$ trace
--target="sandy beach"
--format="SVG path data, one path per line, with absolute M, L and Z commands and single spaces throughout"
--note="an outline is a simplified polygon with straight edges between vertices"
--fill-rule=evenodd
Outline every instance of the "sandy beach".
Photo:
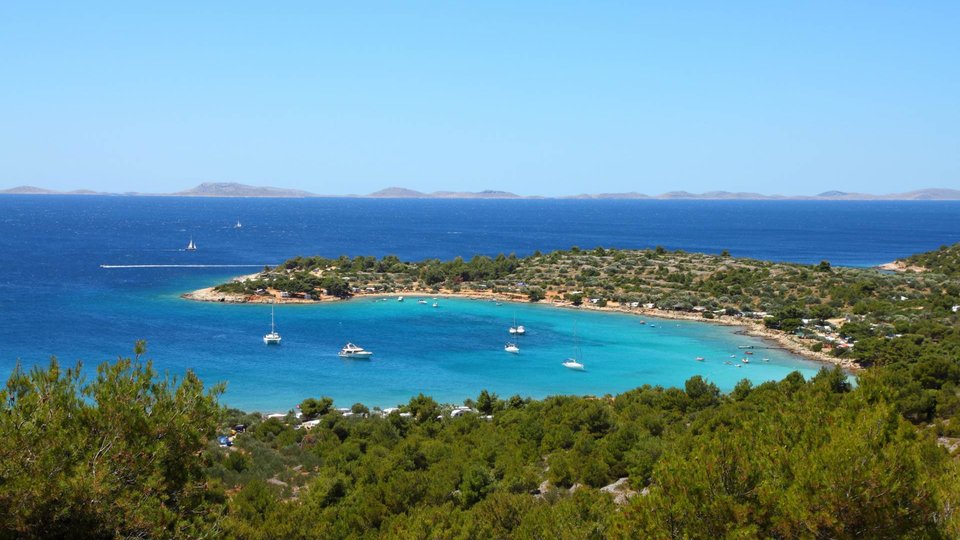
M 897 272 L 916 272 L 918 273 L 927 271 L 927 269 L 921 266 L 909 265 L 903 261 L 898 260 L 882 264 L 875 267 L 881 270 Z

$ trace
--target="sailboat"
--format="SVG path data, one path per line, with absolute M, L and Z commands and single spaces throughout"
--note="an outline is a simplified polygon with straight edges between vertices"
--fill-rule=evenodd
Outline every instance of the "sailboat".
M 509 328 L 509 333 L 516 335 L 525 335 L 525 329 L 523 325 L 516 325 L 516 317 L 514 317 L 514 325 Z
M 235 229 L 239 229 L 242 228 L 242 225 L 239 219 L 239 217 L 235 225 L 234 226 Z
M 263 340 L 266 345 L 279 345 L 281 342 L 281 337 L 276 331 L 275 326 L 274 309 L 275 305 L 271 305 L 271 332 L 263 336 Z
M 576 350 L 576 356 L 574 357 L 568 358 L 561 364 L 565 367 L 572 370 L 581 371 L 585 371 L 585 366 L 578 358 L 582 356 L 578 341 L 577 341 Z M 574 332 L 576 342 L 576 329 Z
M 196 251 L 197 247 L 192 238 L 193 237 L 191 237 L 187 247 L 184 249 L 187 251 Z

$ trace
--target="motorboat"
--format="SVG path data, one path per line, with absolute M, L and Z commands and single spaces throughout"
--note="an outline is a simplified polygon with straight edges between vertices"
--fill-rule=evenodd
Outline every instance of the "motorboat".
M 373 356 L 373 352 L 364 349 L 352 343 L 347 343 L 338 354 L 338 357 L 345 358 L 368 359 Z
M 516 344 L 512 343 L 507 343 L 504 348 L 505 352 L 511 353 L 514 354 L 518 354 L 520 351 L 519 347 Z

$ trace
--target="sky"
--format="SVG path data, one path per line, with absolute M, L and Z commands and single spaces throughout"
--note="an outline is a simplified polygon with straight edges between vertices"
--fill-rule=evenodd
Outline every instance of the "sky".
M 930 187 L 960 188 L 960 1 L 846 1 L 496 2 L 56 2 L 0 1 L 0 188 L 25 184 L 57 189 L 171 192 L 211 180 L 295 188 L 325 194 L 368 193 L 388 186 L 454 191 L 504 190 L 526 195 L 562 195 L 605 192 L 748 191 L 794 195 L 833 190 L 887 193 Z

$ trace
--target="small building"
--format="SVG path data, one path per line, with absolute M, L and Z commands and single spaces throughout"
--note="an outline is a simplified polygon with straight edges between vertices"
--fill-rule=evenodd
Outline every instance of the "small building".
M 306 421 L 295 427 L 295 429 L 301 429 L 309 430 L 315 427 L 320 424 L 321 420 L 319 419 L 312 420 Z
M 460 406 L 453 409 L 450 413 L 450 417 L 453 418 L 459 417 L 465 415 L 465 414 L 474 412 L 470 407 Z

